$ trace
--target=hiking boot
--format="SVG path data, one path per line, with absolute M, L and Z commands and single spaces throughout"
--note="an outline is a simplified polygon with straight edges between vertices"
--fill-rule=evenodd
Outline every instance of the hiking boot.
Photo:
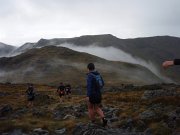
M 109 122 L 104 118 L 102 119 L 103 123 L 102 125 L 103 127 L 107 126 L 107 122 Z

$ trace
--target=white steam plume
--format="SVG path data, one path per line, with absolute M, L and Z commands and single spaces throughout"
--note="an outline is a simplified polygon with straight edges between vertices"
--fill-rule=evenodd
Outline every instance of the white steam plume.
M 94 44 L 93 45 L 85 46 L 79 46 L 67 43 L 64 43 L 57 46 L 60 46 L 70 48 L 70 49 L 81 52 L 85 52 L 102 58 L 113 61 L 119 61 L 126 62 L 134 64 L 138 64 L 145 67 L 151 71 L 153 73 L 164 81 L 167 82 L 173 82 L 172 80 L 162 75 L 160 72 L 153 63 L 149 61 L 147 63 L 146 61 L 139 58 L 136 58 L 129 54 L 117 48 L 110 46 L 112 47 L 100 47 Z

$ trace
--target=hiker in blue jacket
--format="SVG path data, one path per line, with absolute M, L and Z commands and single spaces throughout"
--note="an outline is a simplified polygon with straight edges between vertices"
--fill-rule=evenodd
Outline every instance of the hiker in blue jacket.
M 88 107 L 88 111 L 89 117 L 93 124 L 95 121 L 95 113 L 96 113 L 101 117 L 103 124 L 103 126 L 106 126 L 107 124 L 107 120 L 106 120 L 103 112 L 99 105 L 100 105 L 101 101 L 101 90 L 104 85 L 104 82 L 100 74 L 96 71 L 95 70 L 95 65 L 93 63 L 89 63 L 87 67 L 89 72 L 87 75 L 87 96 L 86 98 Z

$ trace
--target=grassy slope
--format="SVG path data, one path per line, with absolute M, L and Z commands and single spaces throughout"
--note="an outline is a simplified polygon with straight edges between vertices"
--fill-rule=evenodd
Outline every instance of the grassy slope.
M 85 78 L 87 71 L 86 67 L 88 62 L 94 62 L 98 70 L 101 72 L 107 84 L 131 83 L 141 84 L 150 83 L 155 83 L 160 82 L 159 78 L 155 76 L 155 75 L 145 68 L 141 66 L 127 63 L 120 62 L 116 62 L 108 61 L 104 59 L 85 53 L 80 53 L 66 48 L 60 47 L 50 46 L 52 47 L 46 47 L 39 49 L 32 49 L 27 52 L 12 58 L 0 58 L 0 69 L 9 73 L 4 77 L 0 75 L 0 80 L 6 82 L 6 81 L 13 82 L 26 82 L 56 84 L 62 81 L 70 82 L 74 84 L 81 85 L 85 84 Z M 106 80 L 110 80 L 110 82 L 106 81 Z
M 66 120 L 60 121 L 52 119 L 52 110 L 58 106 L 74 105 L 81 104 L 85 104 L 84 100 L 86 96 L 73 95 L 69 101 L 66 101 L 62 104 L 58 103 L 58 96 L 54 94 L 55 88 L 49 86 L 41 85 L 34 85 L 39 93 L 47 94 L 56 100 L 47 106 L 46 111 L 50 112 L 44 117 L 37 117 L 33 116 L 31 110 L 20 118 L 15 118 L 6 120 L 2 120 L 0 124 L 0 131 L 9 131 L 13 129 L 21 128 L 25 131 L 29 131 L 35 128 L 40 128 L 46 129 L 52 132 L 56 129 L 67 127 L 69 134 L 73 130 L 74 126 L 79 122 L 87 123 L 89 121 L 87 116 L 78 119 L 72 120 Z M 141 97 L 143 94 L 143 90 L 134 91 L 109 93 L 103 94 L 103 104 L 110 107 L 119 108 L 120 110 L 118 114 L 120 121 L 113 123 L 112 127 L 122 127 L 125 119 L 131 117 L 135 122 L 139 120 L 138 114 L 146 110 L 147 106 L 151 104 L 161 103 L 167 106 L 171 106 L 171 108 L 175 108 L 178 104 L 179 98 L 175 97 L 166 97 L 158 98 L 153 100 L 141 101 Z M 25 95 L 23 95 L 26 88 L 26 85 L 23 84 L 15 85 L 0 84 L 0 92 L 9 92 L 13 94 L 2 98 L 0 98 L 0 105 L 8 104 L 12 106 L 14 110 L 20 107 L 26 107 L 26 99 Z M 171 132 L 169 129 L 167 129 L 161 125 L 161 119 L 157 120 L 153 120 L 146 122 L 146 126 L 152 128 L 154 133 L 158 134 L 162 134 L 166 133 L 167 134 Z M 36 103 L 36 108 L 41 109 L 48 105 L 44 105 Z M 134 106 L 138 106 L 138 110 L 134 109 Z

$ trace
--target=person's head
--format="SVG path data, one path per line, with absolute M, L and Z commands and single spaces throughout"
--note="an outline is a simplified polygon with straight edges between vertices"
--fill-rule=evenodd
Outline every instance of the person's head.
M 63 85 L 63 82 L 60 82 L 60 85 Z
M 87 68 L 90 72 L 91 71 L 95 70 L 95 65 L 93 63 L 89 63 L 87 66 Z

